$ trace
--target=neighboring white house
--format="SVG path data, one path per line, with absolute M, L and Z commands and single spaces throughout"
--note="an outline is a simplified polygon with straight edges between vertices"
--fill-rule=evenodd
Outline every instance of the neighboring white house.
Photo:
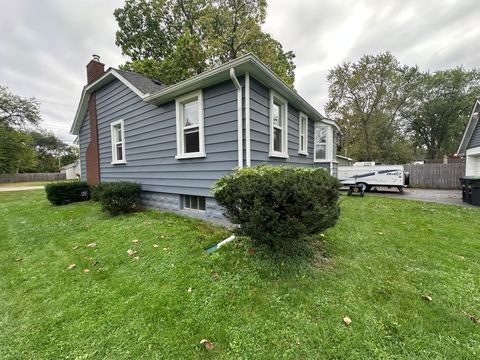
M 458 150 L 457 155 L 465 157 L 466 165 L 466 176 L 480 176 L 480 123 L 479 119 L 480 109 L 480 98 L 476 98 L 474 106 L 470 118 L 464 133 Z
M 65 173 L 66 175 L 66 179 L 68 180 L 73 179 L 77 179 L 80 177 L 81 171 L 80 161 L 78 160 L 61 168 L 61 173 Z

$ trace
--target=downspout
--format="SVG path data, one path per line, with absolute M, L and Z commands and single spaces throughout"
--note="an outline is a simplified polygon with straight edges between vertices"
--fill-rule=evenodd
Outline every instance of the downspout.
M 249 167 L 251 166 L 251 158 L 250 135 L 250 80 L 249 73 L 246 73 L 245 76 L 245 131 L 246 153 L 246 166 Z
M 242 111 L 242 89 L 240 84 L 235 74 L 235 68 L 230 68 L 230 77 L 235 86 L 237 93 L 237 122 L 238 144 L 238 167 L 241 168 L 243 167 L 243 134 Z

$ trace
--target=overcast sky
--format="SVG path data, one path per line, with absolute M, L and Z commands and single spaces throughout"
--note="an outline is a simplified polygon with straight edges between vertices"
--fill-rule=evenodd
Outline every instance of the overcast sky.
M 296 90 L 322 112 L 328 96 L 326 77 L 327 70 L 344 61 L 355 61 L 364 54 L 375 54 L 389 50 L 404 64 L 412 65 L 417 64 L 424 70 L 437 70 L 462 65 L 467 68 L 480 67 L 480 52 L 478 46 L 480 31 L 480 8 L 477 0 L 269 0 L 267 20 L 264 28 L 283 44 L 285 48 L 296 52 Z M 56 0 L 0 0 L 0 84 L 8 86 L 15 94 L 40 99 L 44 127 L 53 131 L 64 141 L 71 141 L 74 137 L 68 134 L 79 100 L 81 89 L 86 81 L 85 66 L 93 53 L 99 54 L 106 65 L 115 67 L 126 61 L 114 43 L 116 23 L 112 14 L 115 8 L 122 6 L 123 0 L 78 0 L 74 1 Z

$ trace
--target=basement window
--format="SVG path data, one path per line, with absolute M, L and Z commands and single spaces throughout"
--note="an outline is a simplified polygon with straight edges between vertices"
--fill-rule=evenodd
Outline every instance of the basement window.
M 187 94 L 176 99 L 177 142 L 177 159 L 181 159 L 201 157 L 205 157 L 204 130 L 203 107 L 203 98 L 201 90 Z
M 111 123 L 111 133 L 112 155 L 112 164 L 126 164 L 125 151 L 125 147 L 124 124 L 124 120 L 119 120 Z
M 201 196 L 186 195 L 182 195 L 182 208 L 187 210 L 204 211 L 206 210 L 206 198 Z

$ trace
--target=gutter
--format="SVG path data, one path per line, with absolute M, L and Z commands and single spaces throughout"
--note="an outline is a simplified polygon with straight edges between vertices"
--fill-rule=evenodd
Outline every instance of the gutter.
M 237 122 L 238 144 L 238 167 L 241 168 L 243 167 L 243 134 L 242 111 L 242 89 L 240 84 L 235 74 L 235 70 L 232 66 L 230 69 L 230 77 L 237 91 Z

